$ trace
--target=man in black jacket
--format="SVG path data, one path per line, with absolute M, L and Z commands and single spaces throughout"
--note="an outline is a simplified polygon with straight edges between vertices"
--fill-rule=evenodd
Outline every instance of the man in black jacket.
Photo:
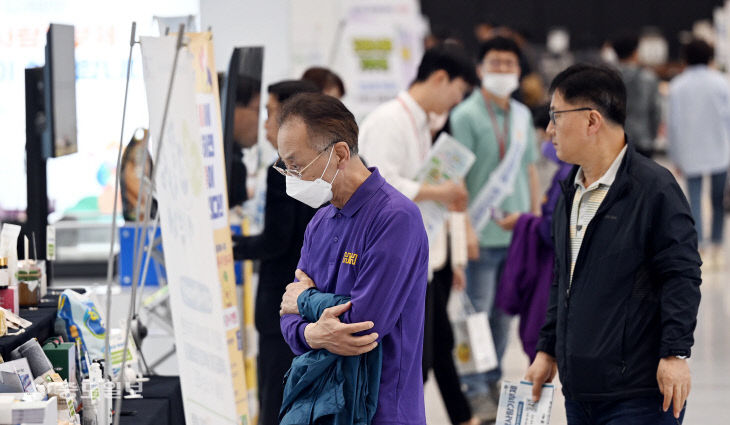
M 263 425 L 278 424 L 278 415 L 282 400 L 284 376 L 290 366 L 294 356 L 282 335 L 279 324 L 279 311 L 281 300 L 287 285 L 292 282 L 301 251 L 305 229 L 316 210 L 286 195 L 285 177 L 275 170 L 272 164 L 267 171 L 267 185 L 264 229 L 260 235 L 248 237 L 234 236 L 233 254 L 236 260 L 249 259 L 261 259 L 258 286 L 255 303 L 255 325 L 259 335 L 259 349 L 257 369 L 260 408 L 259 423 Z M 294 94 L 306 92 L 319 92 L 318 87 L 311 82 L 300 80 L 290 80 L 273 84 L 268 87 L 267 116 L 265 124 L 267 141 L 277 148 L 278 118 L 281 104 Z
M 611 70 L 585 65 L 575 65 L 560 73 L 552 83 L 551 120 L 547 128 L 560 159 L 577 165 L 563 184 L 563 194 L 554 212 L 553 231 L 556 251 L 554 280 L 546 319 L 537 348 L 538 355 L 524 377 L 534 383 L 533 395 L 536 400 L 543 383 L 550 382 L 558 370 L 566 401 L 568 424 L 681 424 L 690 387 L 689 357 L 700 299 L 700 260 L 697 248 L 697 237 L 688 203 L 676 181 L 669 171 L 637 153 L 624 134 L 626 92 L 619 75 Z

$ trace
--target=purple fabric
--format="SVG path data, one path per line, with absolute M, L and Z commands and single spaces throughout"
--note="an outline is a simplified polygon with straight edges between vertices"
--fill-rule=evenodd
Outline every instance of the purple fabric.
M 557 157 L 557 153 L 555 148 L 551 140 L 547 140 L 542 142 L 541 151 L 542 155 L 554 162 L 558 164 L 563 164 L 563 162 Z
M 536 347 L 540 330 L 544 322 L 553 275 L 554 249 L 551 235 L 552 217 L 556 205 L 561 193 L 560 181 L 568 176 L 573 166 L 560 161 L 560 168 L 554 175 L 551 186 L 546 193 L 542 208 L 542 216 L 538 217 L 531 214 L 523 214 L 516 223 L 496 298 L 496 305 L 508 314 L 520 316 L 519 333 L 525 353 L 533 360 L 536 354 Z
M 562 193 L 560 182 L 568 177 L 573 167 L 574 166 L 558 160 L 560 167 L 556 172 L 553 178 L 551 185 L 546 192 L 544 201 L 541 208 L 541 215 L 542 219 L 538 229 L 542 241 L 552 248 L 553 243 L 551 235 L 552 221 L 552 216 L 558 200 Z
M 320 209 L 307 227 L 298 267 L 310 276 L 320 291 L 352 297 L 352 307 L 339 318 L 346 323 L 372 321 L 383 351 L 383 358 L 378 405 L 373 424 L 426 424 L 421 363 L 424 331 L 425 299 L 428 274 L 428 242 L 420 211 L 415 204 L 387 183 L 376 169 L 372 168 L 372 173 L 340 210 L 330 204 Z M 280 321 L 282 334 L 294 353 L 298 355 L 311 350 L 304 337 L 304 329 L 308 323 L 298 315 L 284 315 Z
M 542 241 L 538 229 L 543 219 L 530 214 L 523 214 L 519 219 L 513 231 L 513 238 L 508 253 L 497 294 L 496 302 L 497 306 L 507 313 L 520 316 L 519 333 L 525 353 L 533 360 L 540 330 L 545 318 L 553 272 L 554 250 Z

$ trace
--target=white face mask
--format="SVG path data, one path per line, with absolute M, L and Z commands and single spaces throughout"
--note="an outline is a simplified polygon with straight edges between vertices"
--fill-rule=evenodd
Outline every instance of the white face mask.
M 513 73 L 503 73 L 483 72 L 482 87 L 491 93 L 501 98 L 506 98 L 519 87 L 519 78 L 517 74 Z
M 297 177 L 286 175 L 286 193 L 291 197 L 313 208 L 318 208 L 325 203 L 331 200 L 333 196 L 332 190 L 332 183 L 340 170 L 338 169 L 331 182 L 327 182 L 322 179 L 329 165 L 334 149 L 332 149 L 327 163 L 320 178 L 313 181 L 303 180 Z
M 438 132 L 443 128 L 447 121 L 449 117 L 448 111 L 442 114 L 438 114 L 433 112 L 428 112 L 428 119 L 429 129 L 433 132 Z

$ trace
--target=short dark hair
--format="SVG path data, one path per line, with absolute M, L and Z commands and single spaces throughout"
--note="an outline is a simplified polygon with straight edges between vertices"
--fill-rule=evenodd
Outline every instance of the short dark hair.
M 305 124 L 308 134 L 314 145 L 312 147 L 317 150 L 322 150 L 334 142 L 342 141 L 346 142 L 352 154 L 358 154 L 358 126 L 352 113 L 337 98 L 319 93 L 299 93 L 284 102 L 279 118 L 280 127 L 288 121 L 297 118 Z
M 482 61 L 489 51 L 493 50 L 500 51 L 506 51 L 513 52 L 518 58 L 521 58 L 521 51 L 515 40 L 511 38 L 502 36 L 497 36 L 486 41 L 481 44 L 479 50 L 479 61 Z
M 473 61 L 462 47 L 455 43 L 442 43 L 426 51 L 423 56 L 419 65 L 415 82 L 422 82 L 426 80 L 435 72 L 439 70 L 444 70 L 448 75 L 450 80 L 457 78 L 461 78 L 471 85 L 478 85 L 479 81 L 476 71 L 475 65 Z
M 320 91 L 319 87 L 310 81 L 300 80 L 287 80 L 275 83 L 268 86 L 268 93 L 271 95 L 275 95 L 277 100 L 282 103 L 291 97 L 299 93 L 315 93 Z
M 639 43 L 639 37 L 635 34 L 626 33 L 619 36 L 613 40 L 611 44 L 617 56 L 620 60 L 624 60 L 629 58 L 637 51 Z
M 549 104 L 542 104 L 531 109 L 532 114 L 533 118 L 534 127 L 539 128 L 545 129 L 549 124 L 550 120 L 549 113 Z
M 339 76 L 328 68 L 320 67 L 312 67 L 307 69 L 302 76 L 302 80 L 308 80 L 315 84 L 322 92 L 329 87 L 337 87 L 343 97 L 346 93 L 344 83 Z
M 235 102 L 236 106 L 247 107 L 256 96 L 260 95 L 261 87 L 261 80 L 247 76 L 239 75 L 237 79 L 235 98 Z
M 694 39 L 683 47 L 683 58 L 688 65 L 707 65 L 712 59 L 714 55 L 714 48 L 708 43 L 701 39 Z
M 619 74 L 614 70 L 607 67 L 584 64 L 577 64 L 569 67 L 557 75 L 553 80 L 550 87 L 550 94 L 558 90 L 565 100 L 570 103 L 587 102 L 608 119 L 624 127 L 626 115 L 626 88 Z

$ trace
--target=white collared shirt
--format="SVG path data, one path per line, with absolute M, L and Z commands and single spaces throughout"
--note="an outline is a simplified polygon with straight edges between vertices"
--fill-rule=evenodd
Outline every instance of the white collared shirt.
M 586 188 L 583 183 L 584 173 L 582 167 L 577 172 L 574 182 L 576 189 L 571 209 L 570 222 L 571 264 L 570 274 L 572 283 L 573 273 L 585 233 L 586 229 L 590 223 L 607 194 L 616 177 L 619 168 L 626 153 L 627 146 L 624 146 L 608 169 L 601 177 Z
M 420 185 L 415 178 L 431 148 L 432 141 L 427 114 L 409 94 L 404 91 L 399 94 L 397 98 L 391 100 L 378 107 L 367 116 L 360 127 L 359 142 L 359 152 L 369 166 L 376 166 L 385 180 L 410 199 L 414 199 L 420 189 Z

